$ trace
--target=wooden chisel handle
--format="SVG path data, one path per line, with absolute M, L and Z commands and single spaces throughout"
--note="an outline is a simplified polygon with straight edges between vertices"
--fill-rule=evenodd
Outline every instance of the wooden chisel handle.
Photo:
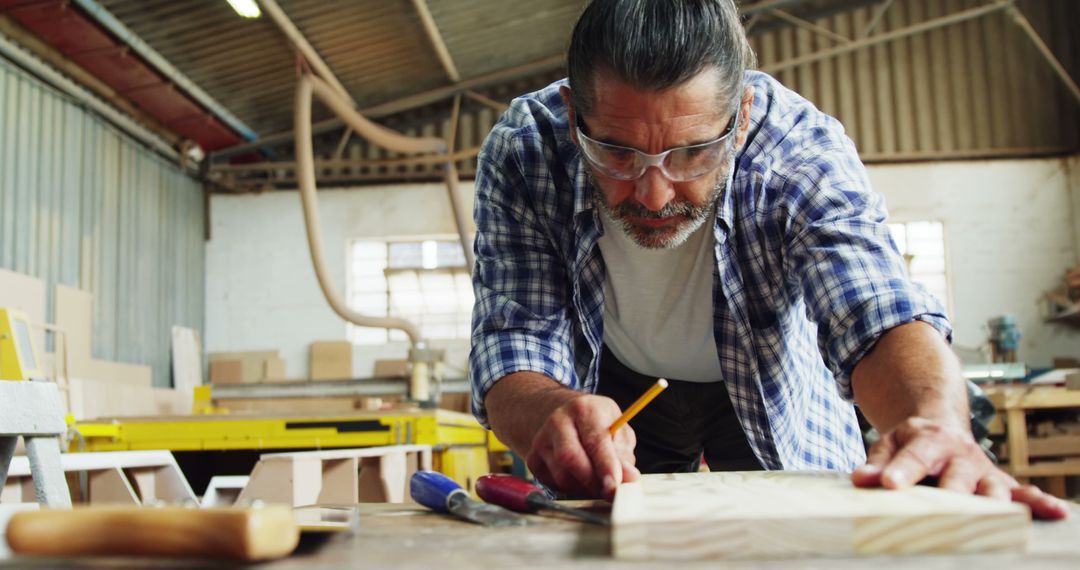
M 282 506 L 269 506 L 245 509 L 221 509 L 109 507 L 92 506 L 67 510 L 48 510 L 16 513 L 9 521 L 6 537 L 12 551 L 19 554 L 53 556 L 131 555 L 221 558 L 250 561 L 283 557 L 291 553 L 299 542 L 299 530 L 290 508 Z

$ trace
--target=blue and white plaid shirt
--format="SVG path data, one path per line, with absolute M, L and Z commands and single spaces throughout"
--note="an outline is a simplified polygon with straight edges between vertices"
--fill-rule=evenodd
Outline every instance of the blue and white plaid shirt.
M 720 200 L 715 223 L 714 328 L 721 368 L 736 414 L 757 457 L 766 469 L 824 469 L 849 471 L 866 460 L 854 411 L 850 375 L 856 364 L 886 330 L 919 318 L 950 337 L 952 331 L 939 302 L 909 279 L 886 226 L 883 198 L 871 191 L 864 167 L 841 124 L 766 74 L 747 71 L 747 83 L 755 89 L 748 139 L 737 157 L 732 184 Z M 603 337 L 605 263 L 597 245 L 602 229 L 582 160 L 569 135 L 566 109 L 557 90 L 564 80 L 515 99 L 482 145 L 476 180 L 475 303 L 470 367 L 474 415 L 487 426 L 484 397 L 495 382 L 516 371 L 537 371 L 573 389 L 595 392 Z

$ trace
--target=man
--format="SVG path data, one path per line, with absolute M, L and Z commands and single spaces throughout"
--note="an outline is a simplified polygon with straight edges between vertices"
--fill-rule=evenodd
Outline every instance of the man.
M 856 485 L 900 488 L 935 475 L 943 488 L 1023 501 L 1042 517 L 1065 517 L 1064 504 L 1032 487 L 1021 487 L 989 461 L 971 437 L 962 373 L 945 340 L 952 332 L 939 304 L 908 281 L 886 228 L 883 201 L 872 193 L 856 151 L 839 123 L 766 75 L 745 70 L 753 59 L 732 0 L 594 0 L 576 23 L 568 53 L 569 79 L 516 99 L 486 140 L 479 158 L 475 215 L 477 224 L 473 350 L 470 357 L 475 415 L 518 453 L 541 481 L 569 495 L 612 497 L 616 486 L 645 472 L 695 470 L 702 453 L 710 469 L 826 469 L 852 471 Z M 656 377 L 668 378 L 672 386 L 613 438 L 606 429 Z M 884 436 L 865 457 L 852 401 Z

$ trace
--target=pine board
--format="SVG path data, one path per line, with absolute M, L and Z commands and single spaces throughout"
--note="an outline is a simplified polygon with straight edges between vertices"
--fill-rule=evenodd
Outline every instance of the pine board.
M 612 512 L 612 548 L 616 558 L 668 560 L 681 559 L 766 558 L 806 556 L 846 556 L 938 553 L 1021 552 L 1027 547 L 1031 516 L 1026 506 L 919 486 L 901 491 L 853 488 L 847 475 L 830 472 L 787 472 L 742 472 L 645 475 L 636 483 L 624 483 L 618 490 Z

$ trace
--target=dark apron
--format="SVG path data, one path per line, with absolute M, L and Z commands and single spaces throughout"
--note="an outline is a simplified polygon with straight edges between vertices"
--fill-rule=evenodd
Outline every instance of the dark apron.
M 732 407 L 724 382 L 690 382 L 667 378 L 670 386 L 628 423 L 634 430 L 637 440 L 635 452 L 637 468 L 643 473 L 691 472 L 698 470 L 703 452 L 710 471 L 762 470 L 761 465 L 752 450 Z M 624 411 L 655 382 L 657 378 L 640 374 L 623 365 L 605 345 L 601 359 L 597 394 L 613 398 Z

